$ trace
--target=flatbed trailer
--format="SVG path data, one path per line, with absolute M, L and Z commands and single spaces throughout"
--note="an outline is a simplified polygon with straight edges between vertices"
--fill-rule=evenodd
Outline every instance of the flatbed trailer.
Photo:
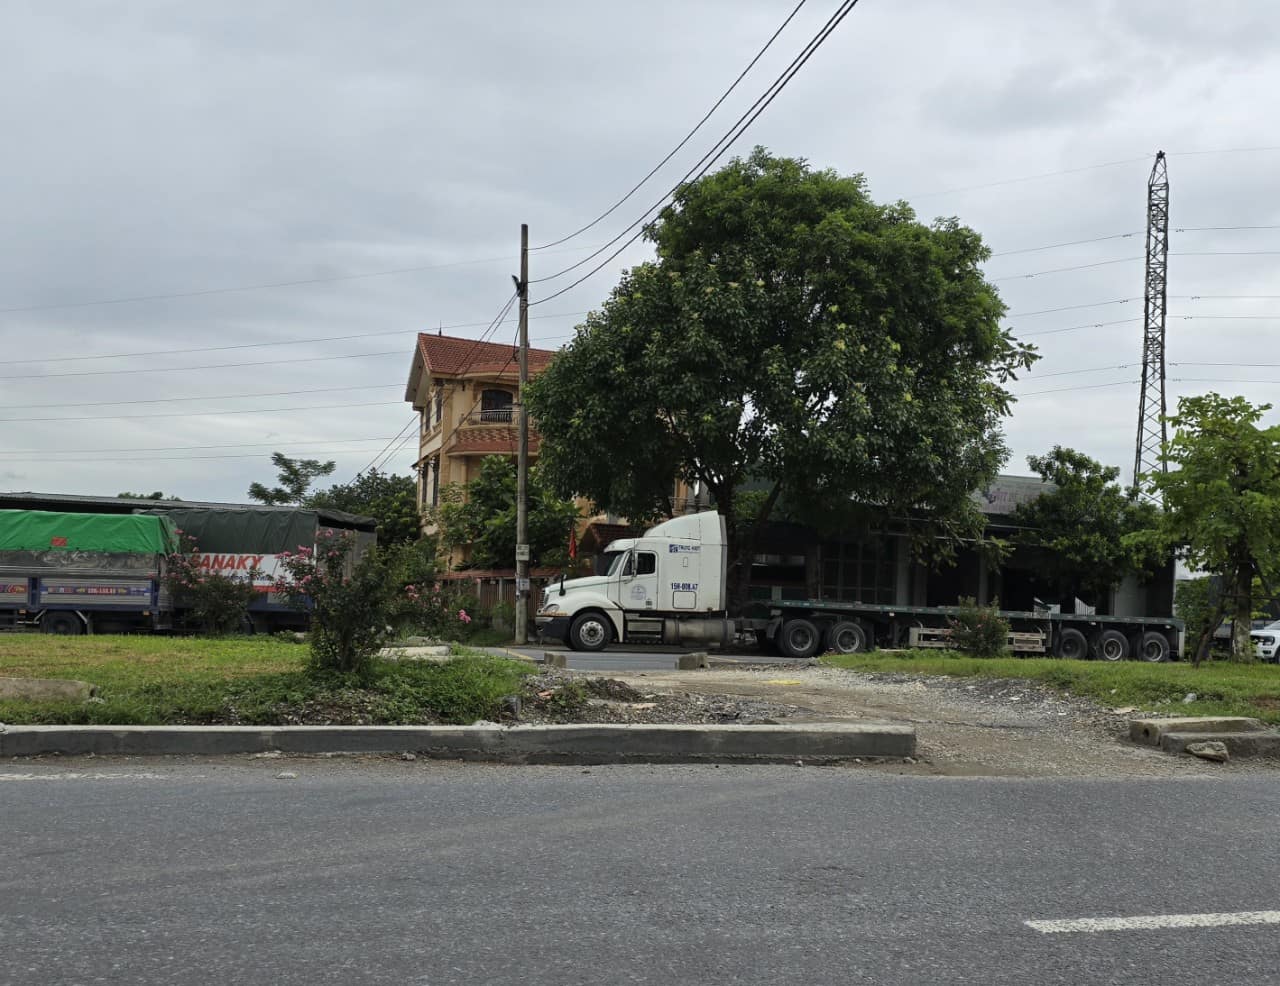
M 727 604 L 727 537 L 724 519 L 713 511 L 675 518 L 653 527 L 643 537 L 614 540 L 606 551 L 607 569 L 600 574 L 552 584 L 535 619 L 539 637 L 563 640 L 574 650 L 598 651 L 612 644 L 724 645 L 754 638 L 762 647 L 792 658 L 806 658 L 822 652 L 855 653 L 877 647 L 948 647 L 959 607 L 898 606 L 812 599 L 762 602 L 742 615 L 732 614 Z M 1171 617 L 1130 617 L 1002 610 L 999 615 L 1009 623 L 1008 645 L 1015 654 L 1118 661 L 1133 658 L 1157 663 L 1179 655 L 1183 623 Z
M 787 656 L 806 656 L 824 650 L 850 654 L 875 648 L 948 647 L 951 623 L 961 611 L 958 607 L 916 607 L 819 600 L 787 600 L 768 603 L 769 618 L 744 621 L 762 643 Z M 1184 622 L 1172 617 L 1132 617 L 1003 610 L 998 613 L 1010 625 L 1009 645 L 1014 654 L 1114 661 L 1138 659 L 1154 663 L 1178 657 Z

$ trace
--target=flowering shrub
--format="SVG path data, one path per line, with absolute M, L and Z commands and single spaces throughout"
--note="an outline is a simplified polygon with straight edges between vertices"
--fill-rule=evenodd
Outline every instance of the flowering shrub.
M 459 639 L 467 635 L 473 620 L 468 610 L 475 610 L 475 600 L 459 587 L 445 584 L 437 581 L 428 586 L 411 584 L 404 587 L 402 601 L 399 611 L 400 621 L 404 627 L 441 639 Z
M 247 622 L 249 605 L 257 597 L 253 581 L 262 574 L 256 569 L 249 570 L 243 577 L 225 575 L 202 568 L 195 539 L 179 530 L 180 550 L 166 557 L 164 584 L 172 595 L 175 609 L 181 613 L 185 622 L 195 626 L 208 635 L 221 636 L 243 628 Z
M 952 646 L 976 657 L 996 657 L 1005 654 L 1008 649 L 1009 624 L 998 615 L 998 602 L 986 607 L 977 605 L 973 598 L 961 598 L 956 616 L 949 620 Z
M 371 550 L 357 561 L 353 558 L 355 539 L 351 533 L 322 529 L 318 534 L 315 549 L 303 546 L 295 552 L 285 552 L 278 557 L 284 574 L 277 578 L 274 588 L 292 608 L 307 611 L 311 618 L 310 641 L 313 667 L 348 672 L 363 670 L 385 641 L 391 609 L 388 575 L 385 560 L 376 550 Z

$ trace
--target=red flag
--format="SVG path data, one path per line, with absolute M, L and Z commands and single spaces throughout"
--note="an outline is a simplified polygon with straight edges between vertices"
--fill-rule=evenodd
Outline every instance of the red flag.
M 576 559 L 577 555 L 576 524 L 571 523 L 570 532 L 569 547 L 568 552 L 570 559 Z

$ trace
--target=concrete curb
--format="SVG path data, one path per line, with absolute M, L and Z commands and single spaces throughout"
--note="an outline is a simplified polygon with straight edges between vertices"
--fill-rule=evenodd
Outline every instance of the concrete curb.
M 813 763 L 914 756 L 916 739 L 913 726 L 837 722 L 772 725 L 640 725 L 618 724 L 425 726 L 411 727 L 383 726 L 9 726 L 0 731 L 0 757 L 23 757 L 50 754 L 81 755 L 229 755 L 273 752 L 302 754 L 411 752 L 435 758 L 520 763 L 602 764 L 607 763 L 769 763 L 803 761 Z

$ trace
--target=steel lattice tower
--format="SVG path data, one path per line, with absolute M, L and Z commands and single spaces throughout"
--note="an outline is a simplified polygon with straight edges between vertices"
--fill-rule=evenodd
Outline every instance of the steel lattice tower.
M 1167 432 L 1164 417 L 1167 412 L 1165 388 L 1166 374 L 1165 353 L 1168 243 L 1169 225 L 1169 188 L 1164 151 L 1158 151 L 1148 182 L 1148 199 L 1145 268 L 1143 357 L 1133 484 L 1141 498 L 1155 501 L 1157 496 L 1150 481 L 1141 477 L 1165 469 L 1161 455 Z

